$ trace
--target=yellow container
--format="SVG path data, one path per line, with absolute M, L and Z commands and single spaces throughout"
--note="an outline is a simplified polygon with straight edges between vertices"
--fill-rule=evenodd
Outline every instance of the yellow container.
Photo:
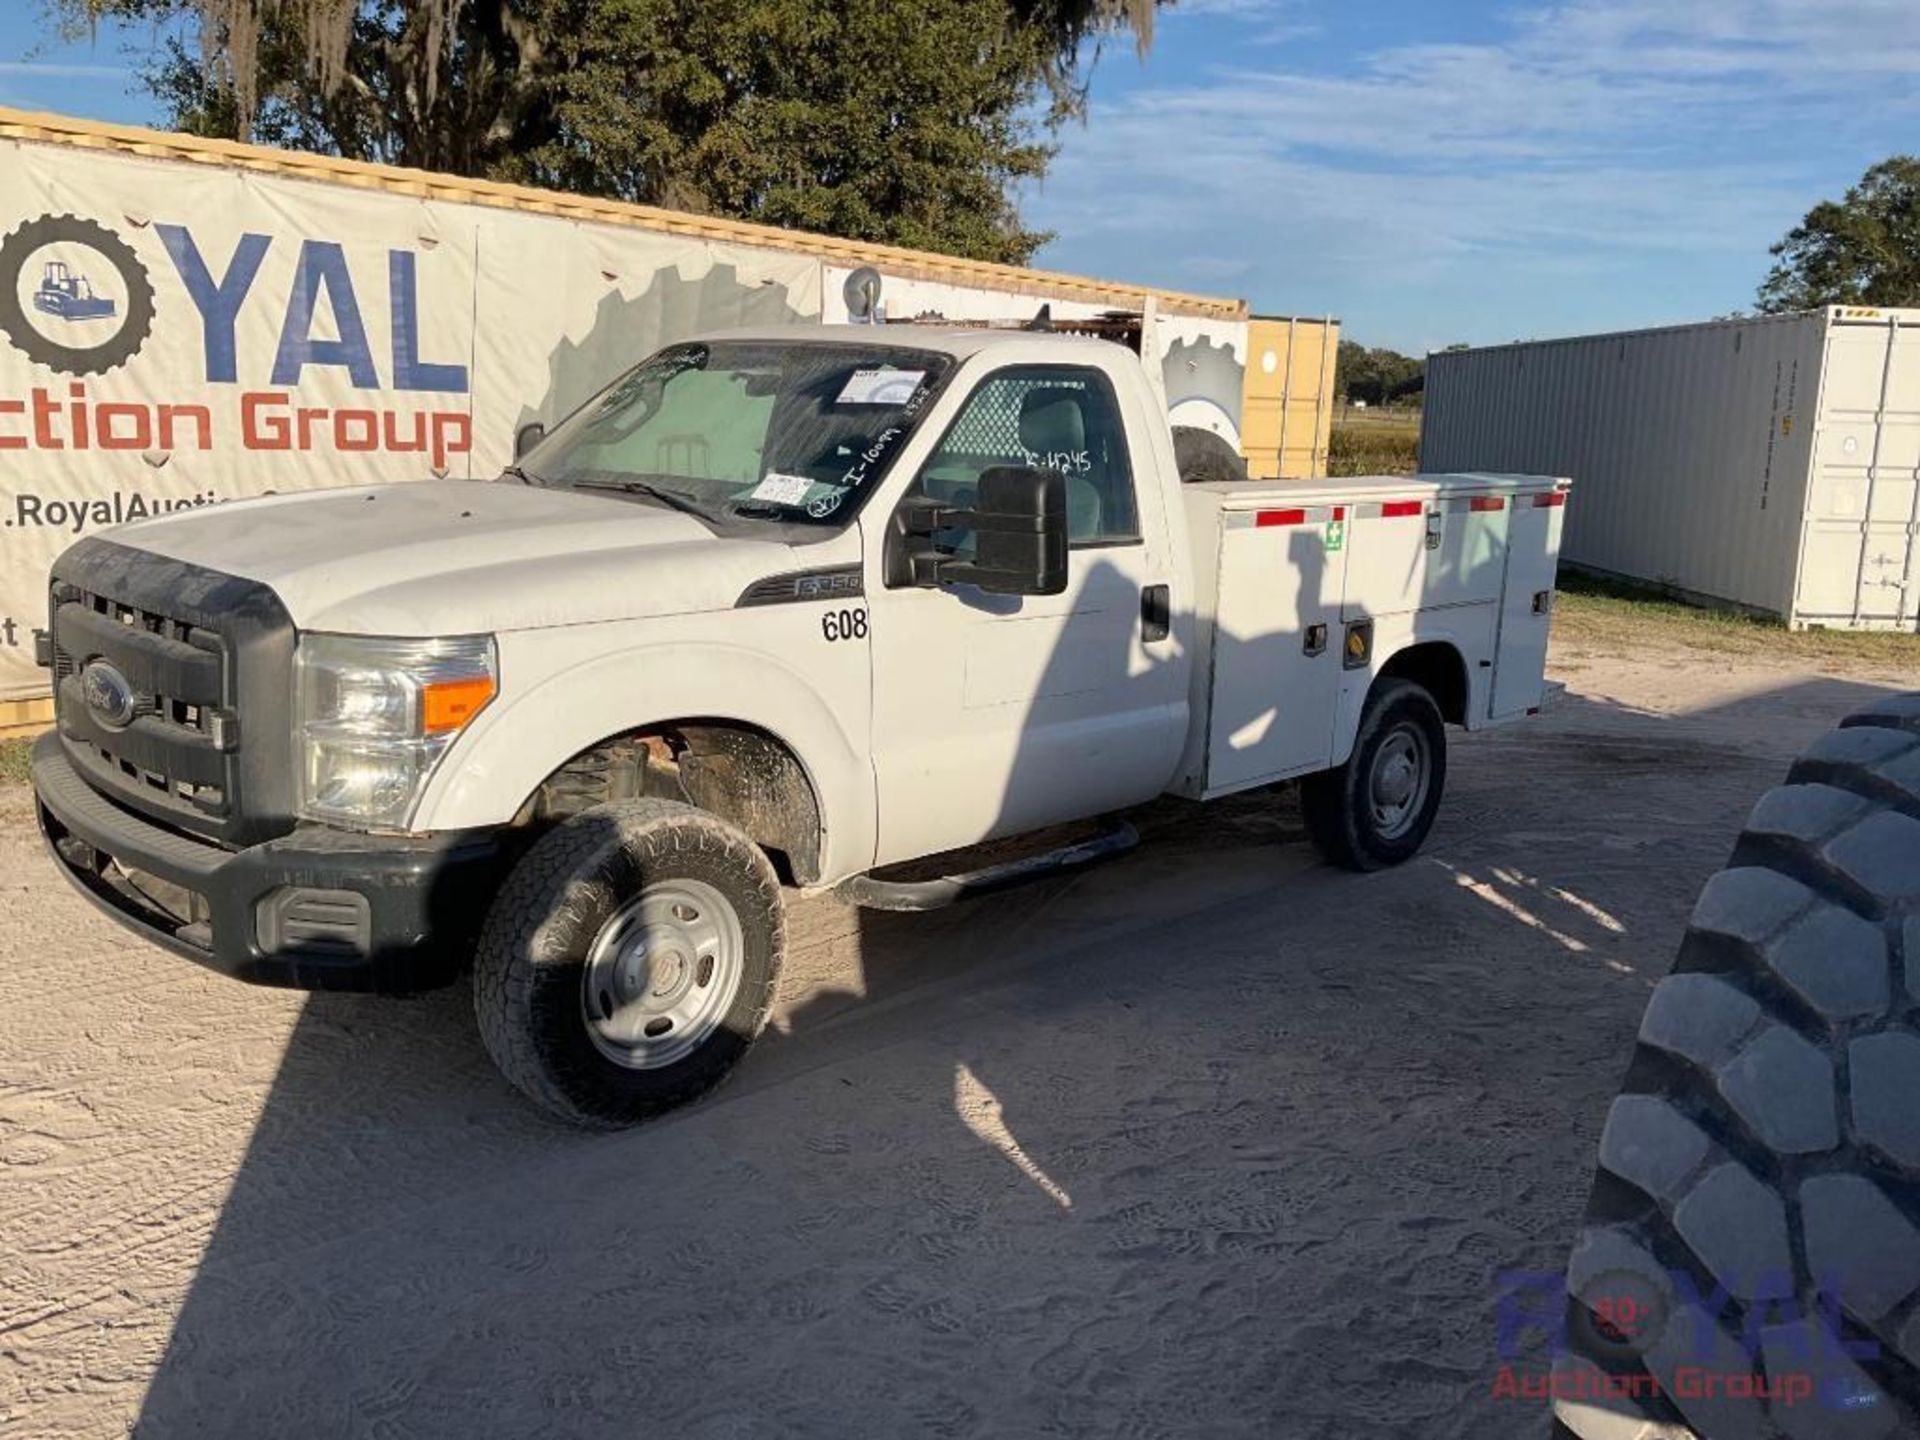
M 33 699 L 0 701 L 0 740 L 31 737 L 46 729 L 53 722 L 53 704 L 51 696 Z
M 1335 318 L 1253 317 L 1249 321 L 1241 423 L 1242 447 L 1253 479 L 1306 479 L 1326 476 L 1336 359 L 1341 329 Z

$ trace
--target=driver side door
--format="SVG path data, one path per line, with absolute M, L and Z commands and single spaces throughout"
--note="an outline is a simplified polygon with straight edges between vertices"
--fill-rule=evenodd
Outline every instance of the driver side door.
M 985 468 L 1013 464 L 1060 470 L 1066 476 L 1070 541 L 1067 587 L 1053 596 L 1003 596 L 962 584 L 887 588 L 880 558 L 891 515 L 876 512 L 868 528 L 868 587 L 873 675 L 872 750 L 879 816 L 878 865 L 1132 805 L 1161 791 L 1185 741 L 1184 677 L 1154 617 L 1176 579 L 1156 494 L 1141 496 L 1133 456 L 1151 453 L 1129 436 L 1111 378 L 1099 366 L 1007 366 L 981 378 L 915 476 L 907 495 L 965 509 Z M 944 547 L 963 555 L 971 538 L 954 533 Z

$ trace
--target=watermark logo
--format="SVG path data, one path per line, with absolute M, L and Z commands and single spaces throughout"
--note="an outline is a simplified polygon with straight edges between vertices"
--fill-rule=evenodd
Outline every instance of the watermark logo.
M 1881 1357 L 1879 1343 L 1850 1333 L 1842 1321 L 1840 1277 L 1819 1277 L 1809 1293 L 1788 1273 L 1756 1275 L 1739 1302 L 1723 1282 L 1703 1291 L 1689 1270 L 1673 1268 L 1660 1271 L 1614 1270 L 1594 1276 L 1571 1298 L 1562 1273 L 1510 1270 L 1497 1276 L 1494 1312 L 1498 1366 L 1490 1392 L 1497 1399 L 1574 1401 L 1591 1404 L 1667 1397 L 1683 1406 L 1696 1401 L 1757 1400 L 1779 1409 L 1818 1407 L 1851 1413 L 1886 1403 L 1856 1367 Z M 1540 1374 L 1522 1367 L 1537 1363 L 1543 1349 L 1551 1358 L 1576 1353 L 1596 1363 Z

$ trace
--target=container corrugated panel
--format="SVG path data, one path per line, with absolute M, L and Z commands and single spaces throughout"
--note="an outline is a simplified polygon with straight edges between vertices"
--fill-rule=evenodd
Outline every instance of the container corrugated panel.
M 1424 470 L 1486 469 L 1567 475 L 1575 481 L 1562 555 L 1566 562 L 1781 616 L 1795 624 L 1911 626 L 1919 591 L 1914 528 L 1920 496 L 1920 311 L 1837 310 L 1436 354 L 1430 357 L 1421 461 Z
M 1331 432 L 1333 375 L 1340 334 L 1339 322 L 1331 319 L 1255 317 L 1248 322 L 1241 428 L 1242 446 L 1252 479 L 1305 479 L 1325 477 Z

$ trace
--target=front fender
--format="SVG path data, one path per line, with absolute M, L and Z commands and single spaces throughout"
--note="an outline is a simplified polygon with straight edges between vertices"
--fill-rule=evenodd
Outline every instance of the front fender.
M 653 724 L 699 718 L 752 725 L 775 736 L 796 756 L 814 789 L 822 817 L 821 859 L 823 879 L 840 878 L 871 866 L 876 836 L 874 789 L 864 730 L 868 709 L 865 694 L 831 695 L 817 681 L 847 686 L 866 674 L 866 666 L 825 665 L 813 679 L 769 650 L 704 639 L 658 639 L 648 644 L 625 643 L 622 626 L 588 626 L 500 635 L 501 694 L 471 723 L 435 771 L 412 827 L 422 831 L 491 826 L 508 822 L 547 777 L 565 761 L 608 738 Z

